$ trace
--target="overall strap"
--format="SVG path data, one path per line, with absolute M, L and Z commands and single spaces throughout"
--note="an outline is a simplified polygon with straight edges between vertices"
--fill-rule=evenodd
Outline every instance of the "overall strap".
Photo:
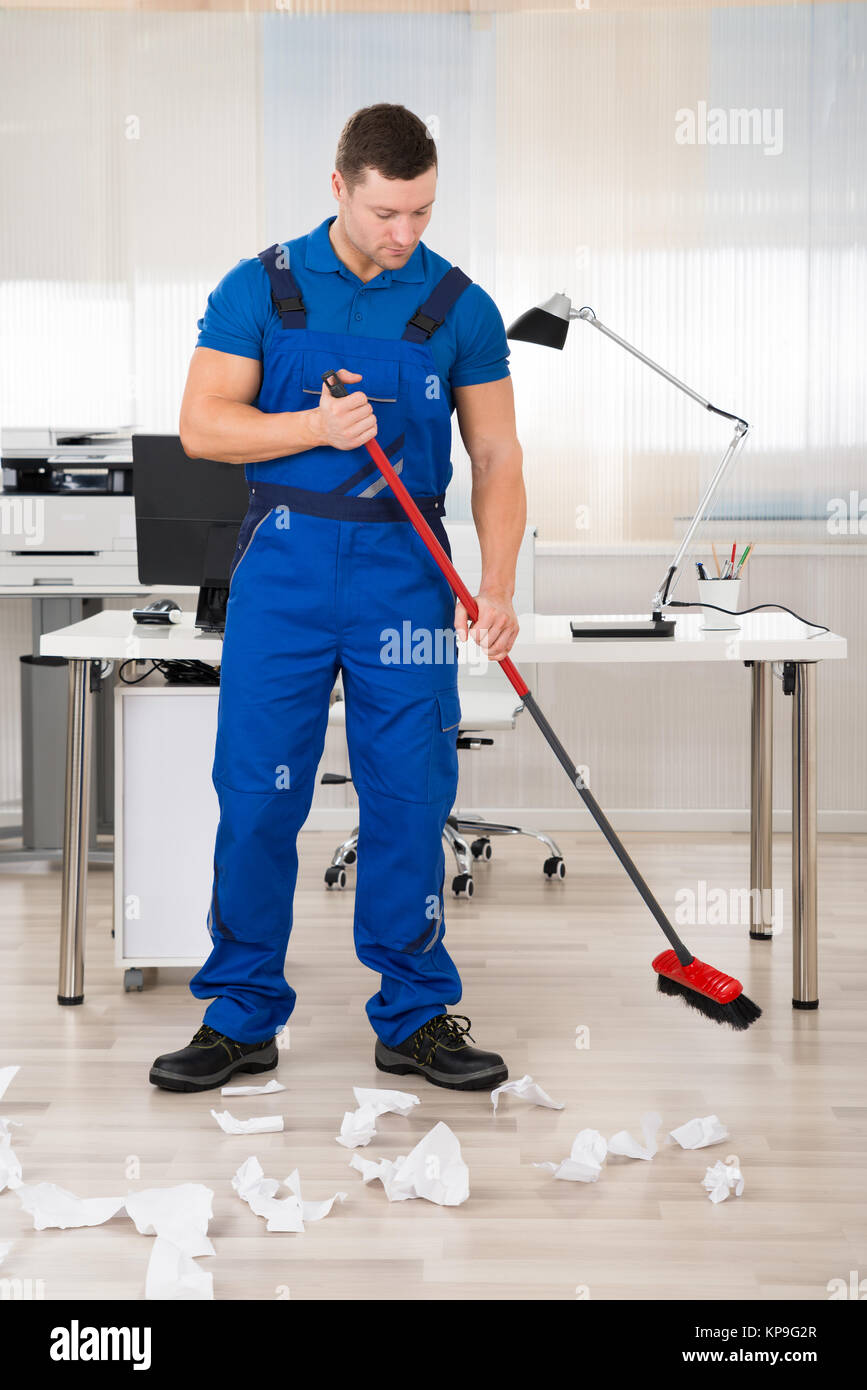
M 280 244 L 275 244 L 265 251 L 258 253 L 258 258 L 262 263 L 268 275 L 271 286 L 271 298 L 280 315 L 282 329 L 306 329 L 306 312 L 299 288 L 289 268 L 289 254 L 287 248 Z
M 474 282 L 464 272 L 453 265 L 436 285 L 428 298 L 407 323 L 402 336 L 403 340 L 425 344 L 443 322 L 452 306 L 467 287 Z

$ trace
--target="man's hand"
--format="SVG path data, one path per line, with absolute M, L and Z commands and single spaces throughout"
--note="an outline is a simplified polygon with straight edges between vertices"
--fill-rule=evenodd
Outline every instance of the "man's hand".
M 518 634 L 519 626 L 510 598 L 504 594 L 482 589 L 475 597 L 478 608 L 478 620 L 470 626 L 468 615 L 461 601 L 456 599 L 455 616 L 455 631 L 460 640 L 467 641 L 470 634 L 484 652 L 489 660 L 498 661 L 507 656 Z
M 346 451 L 362 446 L 377 434 L 377 421 L 369 401 L 363 391 L 351 392 L 345 397 L 334 398 L 324 381 L 319 406 L 310 413 L 312 430 L 321 444 L 328 445 Z M 335 373 L 344 384 L 363 379 L 361 375 L 341 368 Z

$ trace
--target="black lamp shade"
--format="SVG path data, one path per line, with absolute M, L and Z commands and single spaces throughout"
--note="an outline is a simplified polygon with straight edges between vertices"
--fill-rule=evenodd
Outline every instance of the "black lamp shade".
M 549 312 L 540 306 L 536 306 L 518 317 L 507 330 L 507 338 L 535 343 L 541 345 L 562 350 L 566 340 L 569 324 L 569 320 Z

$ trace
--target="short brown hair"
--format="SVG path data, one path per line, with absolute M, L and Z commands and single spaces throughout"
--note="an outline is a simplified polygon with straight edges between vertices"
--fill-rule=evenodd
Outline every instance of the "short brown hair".
M 381 103 L 357 110 L 346 122 L 339 138 L 334 165 L 342 176 L 350 193 L 362 182 L 366 168 L 373 168 L 386 178 L 408 181 L 415 179 L 432 167 L 437 168 L 437 156 L 435 143 L 422 120 L 402 105 Z

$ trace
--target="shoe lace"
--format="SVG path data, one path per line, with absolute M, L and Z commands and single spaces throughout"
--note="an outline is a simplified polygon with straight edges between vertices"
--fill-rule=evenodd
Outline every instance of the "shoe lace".
M 218 1032 L 207 1025 L 202 1024 L 199 1028 L 191 1041 L 191 1046 L 200 1043 L 208 1045 L 216 1038 L 221 1036 Z
M 467 1016 L 445 1014 L 436 1016 L 420 1027 L 413 1036 L 413 1055 L 420 1065 L 431 1065 L 434 1059 L 437 1047 L 441 1043 L 455 1047 L 461 1046 L 464 1038 L 469 1037 L 471 1041 L 475 1041 L 470 1033 L 471 1021 Z

